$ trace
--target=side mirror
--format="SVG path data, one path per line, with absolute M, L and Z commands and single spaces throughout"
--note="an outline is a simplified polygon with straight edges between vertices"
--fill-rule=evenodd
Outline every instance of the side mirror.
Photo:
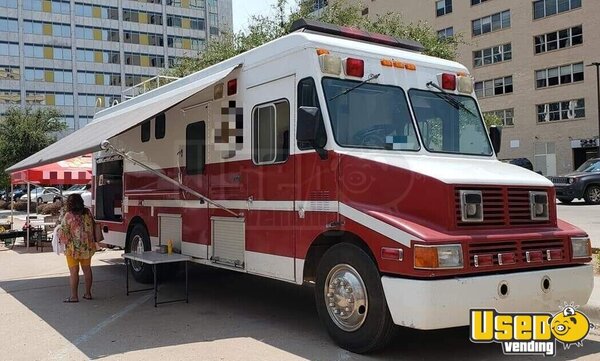
M 491 126 L 489 130 L 489 133 L 493 148 L 495 153 L 497 154 L 500 152 L 501 146 L 501 141 L 502 135 L 501 128 L 495 126 Z
M 315 149 L 322 159 L 326 158 L 327 154 L 324 148 L 327 142 L 327 139 L 324 125 L 320 110 L 318 108 L 314 107 L 301 106 L 298 110 L 296 140 L 301 143 L 309 144 L 314 149 Z

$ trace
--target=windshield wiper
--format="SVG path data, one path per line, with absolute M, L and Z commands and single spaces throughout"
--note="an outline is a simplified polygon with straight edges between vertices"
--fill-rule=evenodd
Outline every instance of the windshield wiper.
M 329 99 L 327 101 L 331 101 L 339 97 L 347 94 L 366 84 L 367 83 L 372 80 L 379 78 L 381 74 L 379 73 L 373 75 L 367 79 L 353 87 L 346 90 L 336 95 Z
M 440 93 L 434 92 L 433 93 L 437 96 L 441 98 L 457 109 L 462 109 L 468 112 L 477 118 L 477 114 L 476 114 L 465 106 L 465 105 L 453 98 L 446 92 L 440 87 L 436 84 L 430 81 L 425 85 L 428 87 L 432 87 L 440 91 Z

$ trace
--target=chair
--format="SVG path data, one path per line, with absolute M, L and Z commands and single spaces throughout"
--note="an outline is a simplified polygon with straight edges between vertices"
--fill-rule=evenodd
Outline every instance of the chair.
M 35 240 L 36 244 L 36 250 L 38 250 L 39 249 L 42 253 L 43 252 L 44 242 L 49 243 L 51 242 L 48 238 L 47 233 L 45 229 L 45 227 L 40 227 L 32 230 L 33 233 L 31 235 L 32 240 Z

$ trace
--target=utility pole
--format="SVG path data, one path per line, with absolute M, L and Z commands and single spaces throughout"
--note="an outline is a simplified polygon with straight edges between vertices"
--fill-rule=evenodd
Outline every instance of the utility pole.
M 592 66 L 596 66 L 597 84 L 598 108 L 598 114 L 597 112 L 598 122 L 598 157 L 600 157 L 600 62 L 594 62 L 586 66 L 588 66 L 588 67 Z

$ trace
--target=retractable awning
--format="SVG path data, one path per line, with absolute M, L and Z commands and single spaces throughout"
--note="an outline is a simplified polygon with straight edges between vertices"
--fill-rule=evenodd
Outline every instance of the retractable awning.
M 241 65 L 236 65 L 206 77 L 206 71 L 201 71 L 102 111 L 97 114 L 96 118 L 93 122 L 33 155 L 7 169 L 6 172 L 11 173 L 75 157 L 81 155 L 99 151 L 101 142 L 118 135 L 153 117 L 218 82 L 225 78 Z

